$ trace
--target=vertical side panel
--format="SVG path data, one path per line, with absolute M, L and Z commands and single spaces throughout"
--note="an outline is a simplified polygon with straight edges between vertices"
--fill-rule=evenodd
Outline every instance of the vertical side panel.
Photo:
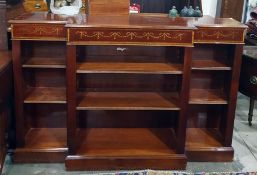
M 192 52 L 192 48 L 184 48 L 183 62 L 184 67 L 183 68 L 183 74 L 180 92 L 180 107 L 181 109 L 178 120 L 176 136 L 177 140 L 177 153 L 181 154 L 184 153 L 185 149 L 185 145 L 186 129 L 186 125 L 187 121 L 186 114 L 188 110 L 189 92 L 189 86 L 191 70 L 191 64 Z
M 66 91 L 67 101 L 67 140 L 68 144 L 69 154 L 75 154 L 76 150 L 76 46 L 70 45 L 68 47 L 67 45 L 66 60 L 66 77 L 67 87 Z
M 20 42 L 22 41 L 12 41 L 12 47 L 13 67 L 14 85 L 15 99 L 15 103 L 16 129 L 16 137 L 17 147 L 23 147 L 25 144 L 25 133 L 26 135 L 25 126 L 25 121 L 23 113 L 23 106 L 24 90 L 22 73 L 21 56 L 21 51 Z
M 231 75 L 230 86 L 228 93 L 229 93 L 229 97 L 227 113 L 225 124 L 224 142 L 225 146 L 231 146 L 232 142 L 232 138 L 233 132 L 234 122 L 236 105 L 238 88 L 239 84 L 240 70 L 241 64 L 241 60 L 243 49 L 243 45 L 235 45 L 231 50 L 231 55 L 233 62 Z

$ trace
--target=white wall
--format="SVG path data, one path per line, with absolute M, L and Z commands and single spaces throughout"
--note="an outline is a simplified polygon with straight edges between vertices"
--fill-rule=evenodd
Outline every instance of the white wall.
M 209 15 L 214 17 L 216 16 L 217 4 L 217 0 L 202 0 L 203 14 L 204 15 Z

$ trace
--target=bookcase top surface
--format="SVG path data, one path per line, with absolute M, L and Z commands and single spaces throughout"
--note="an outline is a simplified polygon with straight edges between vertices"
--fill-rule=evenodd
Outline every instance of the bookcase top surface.
M 20 15 L 15 18 L 8 21 L 10 24 L 17 23 L 23 23 L 21 24 L 28 23 L 36 23 L 57 24 L 66 24 L 68 16 L 64 15 L 58 15 L 46 12 L 34 12 L 32 13 L 25 13 Z
M 247 26 L 237 21 L 232 18 L 216 18 L 209 16 L 204 16 L 200 18 L 193 18 L 194 22 L 193 22 L 196 27 L 222 27 L 227 28 L 229 27 L 234 28 L 247 28 Z
M 156 15 L 152 14 L 135 14 L 115 16 L 92 15 L 90 15 L 80 14 L 72 17 L 68 19 L 67 27 L 89 27 L 118 28 L 146 28 L 167 29 L 196 29 L 196 28 L 193 24 L 192 20 L 189 20 L 185 18 L 170 18 L 166 15 L 168 14 L 163 15 L 157 14 Z
M 58 15 L 46 12 L 35 12 L 31 13 L 25 13 L 19 16 L 14 19 L 8 22 L 12 24 L 17 23 L 31 23 L 62 24 L 66 24 L 67 27 L 100 27 L 113 28 L 111 27 L 120 28 L 146 28 L 169 29 L 195 29 L 198 27 L 216 27 L 225 28 L 229 27 L 234 28 L 246 28 L 246 26 L 235 20 L 231 18 L 214 18 L 210 16 L 205 16 L 198 18 L 187 17 L 185 18 L 177 17 L 179 18 L 170 18 L 166 15 L 168 14 L 148 13 L 134 14 L 117 16 L 117 15 L 110 16 L 102 15 L 92 15 L 80 14 L 72 16 Z

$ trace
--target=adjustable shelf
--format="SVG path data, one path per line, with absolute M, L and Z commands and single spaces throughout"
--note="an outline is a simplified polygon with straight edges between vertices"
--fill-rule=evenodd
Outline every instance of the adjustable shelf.
M 24 101 L 24 103 L 38 103 L 61 104 L 65 104 L 66 102 L 66 90 L 65 88 L 47 87 L 35 87 L 33 88 L 29 88 L 27 91 L 26 97 Z
M 84 93 L 79 93 L 77 110 L 180 110 L 178 100 L 178 93 L 172 93 L 170 94 L 166 93 L 160 94 L 162 93 L 146 92 L 86 92 Z
M 61 58 L 55 57 L 32 57 L 28 59 L 24 59 L 26 60 L 24 64 L 21 66 L 24 68 L 58 68 L 62 69 L 66 68 L 66 62 L 64 58 L 60 57 Z
M 192 68 L 190 69 L 195 70 L 205 70 L 209 71 L 211 70 L 215 70 L 217 71 L 222 70 L 226 71 L 227 70 L 231 70 L 231 67 L 224 63 L 224 61 L 221 61 L 213 59 L 195 59 L 193 60 L 192 61 Z
M 221 91 L 223 90 L 215 89 L 191 89 L 190 91 L 189 104 L 218 104 L 228 104 L 228 102 L 225 96 L 224 92 Z
M 160 63 L 108 63 L 101 63 L 98 62 L 94 63 L 78 63 L 77 66 L 77 73 L 125 73 L 144 74 L 182 74 L 182 65 L 180 64 Z

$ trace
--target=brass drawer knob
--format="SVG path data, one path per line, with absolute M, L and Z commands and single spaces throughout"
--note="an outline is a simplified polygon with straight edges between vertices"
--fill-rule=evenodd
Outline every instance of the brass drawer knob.
M 256 85 L 257 83 L 257 77 L 255 76 L 251 76 L 250 79 L 250 83 L 254 85 Z

